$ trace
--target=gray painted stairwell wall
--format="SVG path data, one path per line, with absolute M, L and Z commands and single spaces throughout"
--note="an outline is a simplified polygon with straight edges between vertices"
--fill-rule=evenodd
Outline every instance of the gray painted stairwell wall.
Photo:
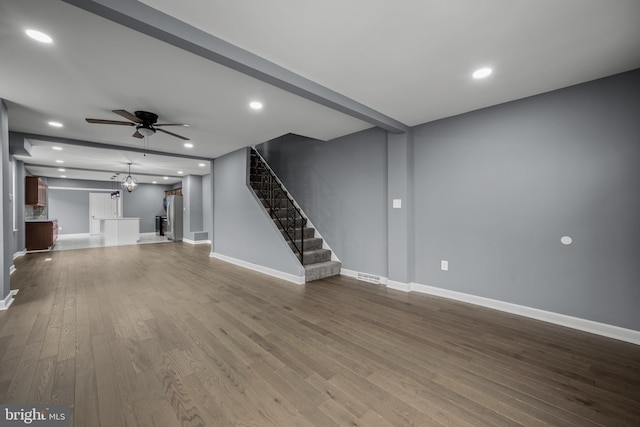
M 415 127 L 415 282 L 633 329 L 640 329 L 640 71 L 631 72 Z M 559 239 L 565 235 L 573 237 L 573 245 L 563 246 Z M 449 272 L 440 271 L 441 259 L 449 260 Z
M 284 136 L 256 147 L 341 261 L 345 269 L 387 276 L 387 206 L 386 202 L 387 174 L 387 132 L 374 128 L 326 142 L 293 135 Z
M 212 254 L 218 254 L 304 278 L 304 270 L 278 230 L 249 187 L 247 181 L 248 149 L 241 149 L 214 160 L 214 175 L 213 179 L 214 193 L 214 236 L 212 244 Z

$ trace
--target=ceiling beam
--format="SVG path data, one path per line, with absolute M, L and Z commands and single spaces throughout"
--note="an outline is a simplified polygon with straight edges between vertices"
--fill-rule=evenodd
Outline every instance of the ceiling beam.
M 409 130 L 408 126 L 358 102 L 269 61 L 142 3 L 137 1 L 87 0 L 62 0 L 68 3 L 107 19 L 232 69 L 322 105 L 372 124 L 393 133 L 403 133 Z
M 64 166 L 64 169 L 72 171 L 96 172 L 101 173 L 106 173 L 114 175 L 123 175 L 128 174 L 127 170 L 118 170 L 116 171 L 112 170 L 96 169 L 84 168 L 72 167 Z M 165 176 L 176 179 L 182 179 L 185 175 L 170 175 L 159 173 L 153 173 L 135 172 L 134 175 L 139 176 L 153 176 L 151 177 Z M 58 169 L 60 166 L 54 166 L 43 164 L 25 162 L 24 164 L 26 168 L 30 166 L 34 167 L 48 169 Z
M 204 157 L 186 154 L 172 153 L 158 151 L 141 148 L 93 142 L 86 141 L 53 136 L 33 134 L 17 132 L 9 132 L 10 140 L 15 141 L 12 143 L 17 144 L 21 139 L 44 141 L 59 144 L 70 145 L 102 149 L 115 150 L 127 152 L 133 152 L 154 155 L 178 158 L 182 158 L 206 161 L 212 161 L 212 159 L 208 157 Z

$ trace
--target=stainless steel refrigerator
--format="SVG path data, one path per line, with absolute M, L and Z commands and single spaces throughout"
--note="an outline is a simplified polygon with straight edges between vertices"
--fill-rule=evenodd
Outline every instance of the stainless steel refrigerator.
M 169 240 L 179 241 L 183 240 L 183 196 L 168 195 L 166 200 L 167 214 L 166 235 Z

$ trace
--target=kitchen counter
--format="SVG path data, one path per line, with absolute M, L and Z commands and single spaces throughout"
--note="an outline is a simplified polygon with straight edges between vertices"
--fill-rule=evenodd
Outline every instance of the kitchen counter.
M 25 220 L 25 247 L 27 251 L 38 250 L 46 250 L 52 247 L 56 242 L 58 235 L 58 223 L 57 219 L 33 219 L 31 220 Z

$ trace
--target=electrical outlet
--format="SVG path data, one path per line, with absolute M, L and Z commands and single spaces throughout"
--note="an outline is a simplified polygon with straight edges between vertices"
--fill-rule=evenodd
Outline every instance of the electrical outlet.
M 448 271 L 448 261 L 446 260 L 441 260 L 441 270 L 444 271 Z

